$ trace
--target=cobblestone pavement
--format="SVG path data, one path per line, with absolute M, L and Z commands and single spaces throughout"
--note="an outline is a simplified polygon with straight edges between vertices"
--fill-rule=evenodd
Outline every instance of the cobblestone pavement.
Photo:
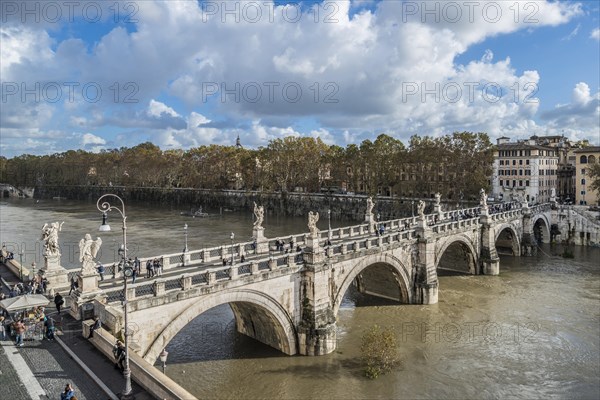
M 5 353 L 9 349 L 2 346 L 0 346 L 0 386 L 2 394 L 2 398 L 11 399 L 28 399 L 29 397 L 28 393 L 18 376 L 14 368 L 10 363 Z
M 0 350 L 0 399 L 31 399 L 15 368 L 11 363 L 6 353 L 11 352 L 20 354 L 38 382 L 46 393 L 46 396 L 40 396 L 40 399 L 58 399 L 66 383 L 71 383 L 75 390 L 77 398 L 81 400 L 105 400 L 109 397 L 66 352 L 56 341 L 38 340 L 26 340 L 24 347 L 18 348 L 14 347 L 12 340 L 2 342 Z M 52 302 L 46 308 L 47 315 L 51 316 L 56 320 L 60 338 L 69 348 L 113 393 L 117 394 L 124 388 L 124 380 L 121 372 L 114 368 L 114 364 L 109 360 L 81 335 L 81 323 L 69 316 L 65 310 L 58 316 Z M 149 400 L 154 398 L 132 381 L 133 394 L 137 400 Z M 0 264 L 0 276 L 10 285 L 17 281 L 4 266 Z M 5 285 L 0 285 L 0 290 L 7 292 Z

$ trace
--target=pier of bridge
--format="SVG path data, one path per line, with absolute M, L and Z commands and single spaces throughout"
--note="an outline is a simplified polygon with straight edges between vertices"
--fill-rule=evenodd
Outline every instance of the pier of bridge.
M 222 304 L 230 304 L 238 331 L 275 348 L 286 354 L 320 355 L 332 352 L 336 345 L 336 319 L 343 297 L 350 285 L 355 285 L 359 292 L 408 304 L 436 304 L 439 296 L 438 269 L 444 269 L 471 274 L 498 275 L 501 269 L 496 245 L 516 256 L 534 254 L 538 240 L 550 242 L 550 203 L 531 207 L 524 203 L 511 203 L 489 208 L 484 200 L 479 207 L 444 212 L 437 204 L 433 214 L 387 221 L 375 221 L 368 205 L 364 224 L 318 232 L 314 223 L 309 224 L 310 232 L 267 240 L 261 231 L 255 233 L 255 241 L 140 259 L 143 266 L 147 259 L 159 258 L 163 266 L 163 276 L 151 278 L 138 277 L 136 283 L 128 285 L 128 313 L 131 349 L 152 364 L 159 354 L 184 326 L 204 312 Z M 116 338 L 123 329 L 123 294 L 122 280 L 116 264 L 108 265 L 105 275 L 112 278 L 99 283 L 97 277 L 82 277 L 93 282 L 73 293 L 73 316 L 81 316 L 81 308 L 93 303 L 94 311 Z M 293 244 L 288 251 L 270 251 L 276 240 Z M 246 261 L 223 265 L 223 260 L 239 260 L 243 254 Z

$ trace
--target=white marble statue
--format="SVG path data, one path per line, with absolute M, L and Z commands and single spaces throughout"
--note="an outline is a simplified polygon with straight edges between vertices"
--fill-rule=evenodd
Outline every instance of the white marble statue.
M 481 207 L 487 207 L 487 196 L 484 189 L 482 188 L 481 188 L 479 193 L 480 195 L 480 203 Z
M 264 220 L 264 207 L 262 206 L 257 206 L 256 202 L 254 202 L 254 213 L 256 220 L 255 218 L 254 225 L 254 229 L 262 229 L 262 223 Z
M 79 244 L 80 256 L 79 261 L 82 262 L 82 266 L 81 273 L 88 274 L 95 273 L 96 269 L 96 263 L 95 258 L 102 244 L 102 240 L 98 237 L 94 242 L 90 234 L 86 234 L 84 238 L 80 240 Z
M 310 233 L 314 236 L 318 235 L 319 231 L 317 227 L 317 223 L 319 219 L 319 212 L 313 213 L 311 210 L 308 215 L 308 225 Z
M 60 256 L 60 251 L 58 241 L 58 232 L 61 231 L 63 223 L 55 222 L 51 224 L 46 223 L 42 228 L 42 240 L 45 240 L 44 247 L 44 254 L 50 256 Z
M 372 197 L 368 197 L 367 202 L 367 208 L 366 213 L 367 215 L 371 215 L 374 207 L 374 203 L 372 199 Z
M 441 195 L 439 192 L 435 194 L 435 205 L 438 206 L 440 205 L 441 199 Z
M 425 214 L 425 212 L 424 214 L 426 204 L 425 203 L 423 200 L 420 200 L 418 204 L 417 209 L 419 217 L 424 218 Z

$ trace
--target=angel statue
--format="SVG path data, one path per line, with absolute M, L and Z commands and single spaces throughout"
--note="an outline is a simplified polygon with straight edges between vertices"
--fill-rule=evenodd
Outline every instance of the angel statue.
M 51 224 L 46 223 L 42 228 L 42 238 L 45 242 L 44 247 L 44 253 L 47 255 L 60 255 L 58 240 L 58 232 L 61 231 L 64 221 L 60 223 L 58 221 Z
M 371 215 L 374 207 L 374 203 L 372 199 L 372 197 L 368 197 L 367 200 L 367 208 L 366 213 L 367 215 Z
M 439 192 L 435 194 L 435 205 L 438 206 L 440 205 L 441 199 L 441 195 Z
M 311 210 L 308 215 L 308 226 L 311 234 L 314 236 L 318 235 L 319 231 L 317 227 L 317 223 L 319 219 L 319 212 L 313 213 Z
M 422 218 L 423 218 L 425 214 L 424 213 L 426 204 L 425 203 L 423 200 L 420 200 L 417 207 L 418 215 Z
M 479 193 L 480 195 L 480 203 L 481 207 L 487 207 L 487 196 L 484 189 L 482 188 L 481 188 Z
M 84 238 L 80 240 L 79 244 L 80 256 L 79 261 L 83 263 L 81 272 L 86 273 L 94 273 L 96 270 L 96 263 L 95 259 L 98 252 L 102 243 L 102 239 L 98 237 L 94 242 L 90 234 L 86 234 Z
M 254 213 L 255 217 L 254 226 L 255 229 L 262 229 L 262 223 L 264 219 L 264 207 L 262 206 L 257 206 L 256 202 L 254 202 Z

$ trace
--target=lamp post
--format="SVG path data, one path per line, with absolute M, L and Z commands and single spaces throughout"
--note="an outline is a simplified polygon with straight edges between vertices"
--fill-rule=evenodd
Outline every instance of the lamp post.
M 20 279 L 22 283 L 23 281 L 23 263 L 22 258 L 24 254 L 22 250 L 22 248 L 19 252 L 20 264 Z
M 159 355 L 160 360 L 163 364 L 163 374 L 165 374 L 166 368 L 166 364 L 168 353 L 166 350 L 167 349 L 163 349 L 161 353 Z
M 107 212 L 115 210 L 121 215 L 122 219 L 123 243 L 119 250 L 120 255 L 122 253 L 122 259 L 124 270 L 124 300 L 123 304 L 124 310 L 124 329 L 125 361 L 125 367 L 123 373 L 125 380 L 125 386 L 121 394 L 121 399 L 133 399 L 131 381 L 131 372 L 129 362 L 129 349 L 128 344 L 129 340 L 128 319 L 127 277 L 131 275 L 132 271 L 127 262 L 127 253 L 126 220 L 125 205 L 122 199 L 118 196 L 114 194 L 105 194 L 98 199 L 97 204 L 97 209 L 103 213 L 103 221 L 98 231 L 105 232 L 111 231 L 110 226 L 107 222 Z M 106 198 L 113 198 L 119 201 L 121 205 L 120 207 L 111 205 Z
M 328 238 L 330 241 L 332 237 L 331 224 L 331 209 L 328 209 L 327 213 L 328 215 Z
M 31 265 L 32 267 L 32 271 L 33 279 L 36 279 L 36 281 L 37 281 L 35 273 L 35 271 L 36 263 L 34 262 L 33 261 Z
M 414 217 L 414 200 L 412 200 L 411 203 L 412 217 Z
M 185 254 L 188 250 L 188 226 L 186 223 L 184 226 L 185 244 L 184 248 L 184 252 Z
M 231 244 L 231 264 L 233 267 L 234 263 L 234 248 L 233 244 L 234 238 L 235 236 L 233 232 L 232 232 L 230 236 Z

